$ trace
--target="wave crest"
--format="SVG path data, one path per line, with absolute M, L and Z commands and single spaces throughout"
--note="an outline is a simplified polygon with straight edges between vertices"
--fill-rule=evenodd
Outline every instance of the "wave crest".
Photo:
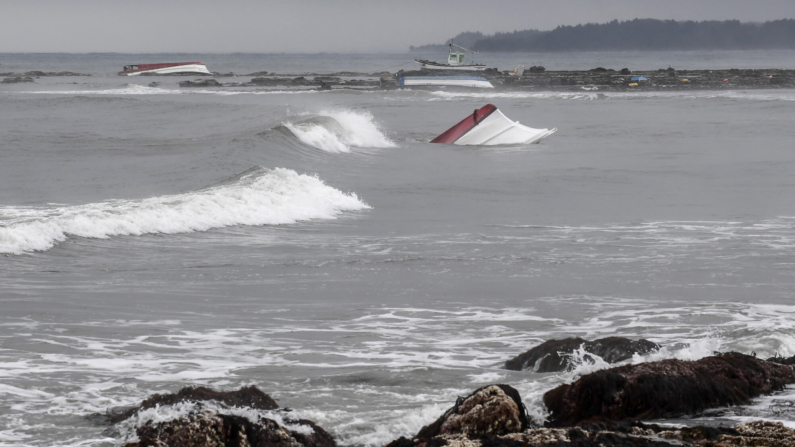
M 288 121 L 283 124 L 296 138 L 305 144 L 330 153 L 346 153 L 351 151 L 351 147 L 386 148 L 397 146 L 380 129 L 370 112 L 338 111 L 324 111 L 313 117 L 294 123 Z
M 41 209 L 0 207 L 0 253 L 21 254 L 27 252 L 48 250 L 71 235 L 90 238 L 106 238 L 119 235 L 168 234 L 195 232 L 236 225 L 270 225 L 289 224 L 314 219 L 333 219 L 343 212 L 371 208 L 353 193 L 347 194 L 325 184 L 319 178 L 282 168 L 271 169 L 257 168 L 248 172 L 231 182 L 189 193 L 156 197 L 139 200 L 114 200 L 83 205 Z

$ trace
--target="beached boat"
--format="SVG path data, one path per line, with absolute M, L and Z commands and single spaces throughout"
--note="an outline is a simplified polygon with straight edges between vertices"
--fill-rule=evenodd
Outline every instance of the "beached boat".
M 481 77 L 473 76 L 406 76 L 398 78 L 398 83 L 401 88 L 412 87 L 434 87 L 438 88 L 453 87 L 478 88 L 494 88 L 492 84 L 487 80 Z
M 464 62 L 465 54 L 476 54 L 478 53 L 453 44 L 451 39 L 449 46 L 448 62 L 446 64 L 422 59 L 415 59 L 415 62 L 417 62 L 423 70 L 441 70 L 464 71 L 482 71 L 486 69 L 485 64 L 465 64 Z M 453 49 L 455 47 L 461 50 L 460 52 Z
M 525 144 L 536 143 L 556 132 L 558 128 L 548 129 L 536 129 L 525 126 L 511 120 L 499 111 L 496 106 L 489 104 L 477 110 L 472 114 L 431 141 L 431 143 L 443 143 L 461 145 L 492 145 Z
M 202 62 L 180 62 L 176 63 L 144 64 L 133 64 L 124 66 L 123 70 L 117 74 L 123 76 L 132 76 L 144 74 L 157 74 L 161 75 L 180 74 L 212 74 Z

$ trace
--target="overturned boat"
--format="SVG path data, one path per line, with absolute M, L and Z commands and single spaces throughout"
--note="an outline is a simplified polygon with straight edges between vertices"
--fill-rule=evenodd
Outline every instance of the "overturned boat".
M 456 45 L 454 45 L 451 38 L 449 45 L 448 63 L 440 63 L 423 59 L 415 59 L 415 62 L 417 62 L 422 70 L 441 70 L 464 71 L 482 71 L 486 69 L 485 64 L 465 64 L 464 62 L 465 54 L 476 54 L 478 53 Z M 460 50 L 454 50 L 455 47 Z
M 401 88 L 412 87 L 454 87 L 477 88 L 494 88 L 492 84 L 484 78 L 475 76 L 407 76 L 398 78 L 398 83 Z
M 179 74 L 193 75 L 198 74 L 202 74 L 213 75 L 206 67 L 204 63 L 200 62 L 178 62 L 176 63 L 142 64 L 133 64 L 124 66 L 122 71 L 117 74 L 121 76 L 132 76 L 146 74 L 168 75 Z
M 558 128 L 548 129 L 536 129 L 525 126 L 511 120 L 499 111 L 495 105 L 488 104 L 467 117 L 431 141 L 431 143 L 441 143 L 461 145 L 493 145 L 526 144 L 536 143 L 556 132 Z

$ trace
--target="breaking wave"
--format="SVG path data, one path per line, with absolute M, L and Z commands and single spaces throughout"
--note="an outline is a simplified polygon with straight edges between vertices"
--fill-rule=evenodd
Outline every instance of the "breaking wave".
M 288 224 L 314 219 L 333 219 L 342 212 L 369 209 L 354 193 L 347 194 L 325 184 L 319 178 L 282 168 L 271 169 L 254 168 L 225 184 L 193 192 L 135 200 L 114 200 L 83 205 L 41 209 L 6 207 L 0 208 L 0 253 L 21 254 L 27 252 L 47 250 L 71 236 L 94 238 L 106 238 L 119 235 L 168 234 L 195 232 L 236 225 L 271 225 Z
M 352 147 L 387 148 L 397 146 L 381 130 L 369 112 L 344 111 L 321 112 L 317 115 L 295 123 L 287 121 L 282 125 L 303 143 L 321 150 L 332 153 L 343 153 L 350 152 Z

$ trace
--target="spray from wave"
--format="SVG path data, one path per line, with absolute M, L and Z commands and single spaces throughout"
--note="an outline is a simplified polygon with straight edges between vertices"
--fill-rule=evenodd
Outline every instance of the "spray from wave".
M 235 225 L 271 225 L 288 224 L 314 219 L 333 219 L 343 212 L 370 208 L 353 193 L 347 194 L 325 184 L 317 177 L 299 174 L 292 170 L 280 168 L 273 169 L 255 168 L 239 176 L 229 183 L 189 193 L 156 197 L 139 200 L 115 200 L 83 205 L 41 209 L 0 207 L 0 253 L 21 254 L 27 252 L 48 250 L 71 235 L 90 238 L 106 238 L 119 235 L 168 234 L 194 232 Z
M 338 111 L 329 112 L 325 111 L 315 116 L 308 118 L 296 123 L 284 122 L 283 126 L 289 130 L 295 137 L 305 144 L 330 153 L 346 153 L 351 151 L 351 147 L 386 148 L 397 146 L 380 129 L 370 112 Z

